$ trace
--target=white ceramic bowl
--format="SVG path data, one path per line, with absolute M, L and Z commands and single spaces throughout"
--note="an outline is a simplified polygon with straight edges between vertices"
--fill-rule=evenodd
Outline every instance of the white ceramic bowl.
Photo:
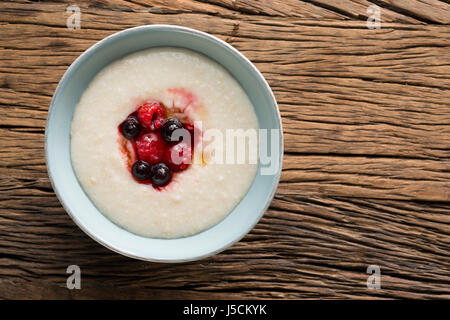
M 106 247 L 119 253 L 133 258 L 158 262 L 182 262 L 200 259 L 222 251 L 245 236 L 261 218 L 274 196 L 280 177 L 283 154 L 283 142 L 281 118 L 275 98 L 269 86 L 262 75 L 251 62 L 229 44 L 209 34 L 184 27 L 164 25 L 149 25 L 129 29 L 113 34 L 93 45 L 75 60 L 62 77 L 52 99 L 46 126 L 45 151 L 48 173 L 54 190 L 64 208 L 79 227 L 92 238 Z M 271 143 L 268 147 L 277 152 L 276 157 L 280 164 L 274 175 L 261 175 L 261 162 L 259 165 L 258 172 L 248 192 L 231 213 L 218 224 L 200 233 L 187 237 L 176 239 L 156 239 L 139 236 L 121 228 L 104 216 L 94 205 L 85 193 L 78 181 L 72 166 L 70 152 L 70 130 L 73 113 L 79 99 L 90 82 L 99 71 L 112 62 L 134 52 L 154 47 L 180 47 L 199 52 L 218 62 L 233 75 L 241 85 L 253 103 L 261 128 L 278 130 L 280 134 L 275 144 Z

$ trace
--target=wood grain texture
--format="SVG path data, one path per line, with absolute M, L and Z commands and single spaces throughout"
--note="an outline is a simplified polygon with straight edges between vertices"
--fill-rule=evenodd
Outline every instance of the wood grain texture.
M 318 298 L 450 298 L 450 49 L 450 6 L 448 1 L 428 0 L 316 0 L 212 1 L 176 0 L 84 1 L 9 1 L 0 3 L 0 240 L 0 298 L 39 299 L 118 298 L 176 299 Z M 45 121 L 51 97 L 61 76 L 77 56 L 98 40 L 124 28 L 153 23 L 179 24 L 209 32 L 229 42 L 254 62 L 268 80 L 278 100 L 283 119 L 286 152 L 281 183 L 273 203 L 259 224 L 243 240 L 219 255 L 197 262 L 173 265 L 148 263 L 125 258 L 98 245 L 73 224 L 54 195 L 46 172 L 43 148 Z M 66 290 L 66 267 L 73 263 L 82 268 L 82 290 Z M 81 30 L 67 30 L 65 8 L 74 2 L 82 8 Z M 370 264 L 380 265 L 382 275 L 382 290 L 368 290 L 366 268 Z M 379 31 L 366 29 L 367 7 L 374 4 L 382 9 L 382 27 Z

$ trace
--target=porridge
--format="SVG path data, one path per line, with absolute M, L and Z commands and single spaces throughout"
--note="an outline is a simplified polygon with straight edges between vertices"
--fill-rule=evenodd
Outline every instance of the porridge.
M 110 64 L 97 74 L 83 94 L 75 110 L 71 130 L 71 156 L 74 169 L 80 183 L 88 196 L 102 213 L 119 226 L 141 236 L 160 238 L 177 238 L 198 233 L 220 222 L 239 202 L 247 192 L 256 174 L 257 164 L 249 161 L 239 164 L 221 164 L 209 162 L 204 150 L 204 133 L 211 128 L 224 133 L 229 129 L 258 129 L 258 122 L 250 100 L 236 80 L 221 66 L 207 57 L 185 49 L 158 48 L 137 52 Z

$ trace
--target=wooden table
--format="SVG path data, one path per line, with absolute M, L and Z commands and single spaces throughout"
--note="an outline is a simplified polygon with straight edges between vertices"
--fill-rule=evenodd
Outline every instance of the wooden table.
M 0 6 L 0 180 L 0 298 L 162 298 L 166 299 L 189 298 L 243 299 L 254 298 L 450 298 L 450 14 L 449 0 L 229 0 L 71 1 L 1 1 Z M 283 119 L 286 153 L 280 186 L 269 210 L 250 234 L 225 252 L 198 262 L 179 264 L 158 264 L 133 260 L 114 253 L 93 241 L 76 226 L 62 208 L 49 183 L 44 160 L 44 128 L 51 97 L 63 73 L 79 54 L 102 38 L 125 28 L 154 23 L 178 24 L 209 32 L 229 42 L 254 62 L 268 80 L 277 98 Z M 67 290 L 66 267 L 79 264 L 82 274 L 82 290 Z M 81 29 L 68 29 L 66 7 L 75 3 L 81 8 Z M 371 289 L 366 286 L 368 265 L 381 267 L 381 290 Z M 367 8 L 375 4 L 381 9 L 381 29 L 369 29 Z

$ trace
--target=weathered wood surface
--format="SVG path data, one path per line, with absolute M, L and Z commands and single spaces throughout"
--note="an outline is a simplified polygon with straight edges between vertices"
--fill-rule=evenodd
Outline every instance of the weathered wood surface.
M 387 298 L 450 298 L 450 25 L 450 5 L 448 0 L 272 0 L 223 0 L 207 1 L 179 0 L 85 1 L 2 1 L 0 7 L 0 298 Z M 152 23 L 180 24 L 209 32 L 231 43 L 255 63 L 270 83 L 278 100 L 283 118 L 286 154 L 280 187 L 268 212 L 251 233 L 225 252 L 202 261 L 175 265 L 148 263 L 125 258 L 100 246 L 75 226 L 56 199 L 46 173 L 43 148 L 45 119 L 53 91 L 65 70 L 79 54 L 103 37 L 125 28 Z M 66 290 L 66 267 L 73 263 L 82 268 L 82 290 Z M 82 12 L 80 30 L 67 30 L 65 10 L 69 4 L 78 4 Z M 382 22 L 380 31 L 366 28 L 367 7 L 373 4 L 381 6 Z M 381 290 L 368 290 L 366 268 L 372 264 L 381 266 Z

